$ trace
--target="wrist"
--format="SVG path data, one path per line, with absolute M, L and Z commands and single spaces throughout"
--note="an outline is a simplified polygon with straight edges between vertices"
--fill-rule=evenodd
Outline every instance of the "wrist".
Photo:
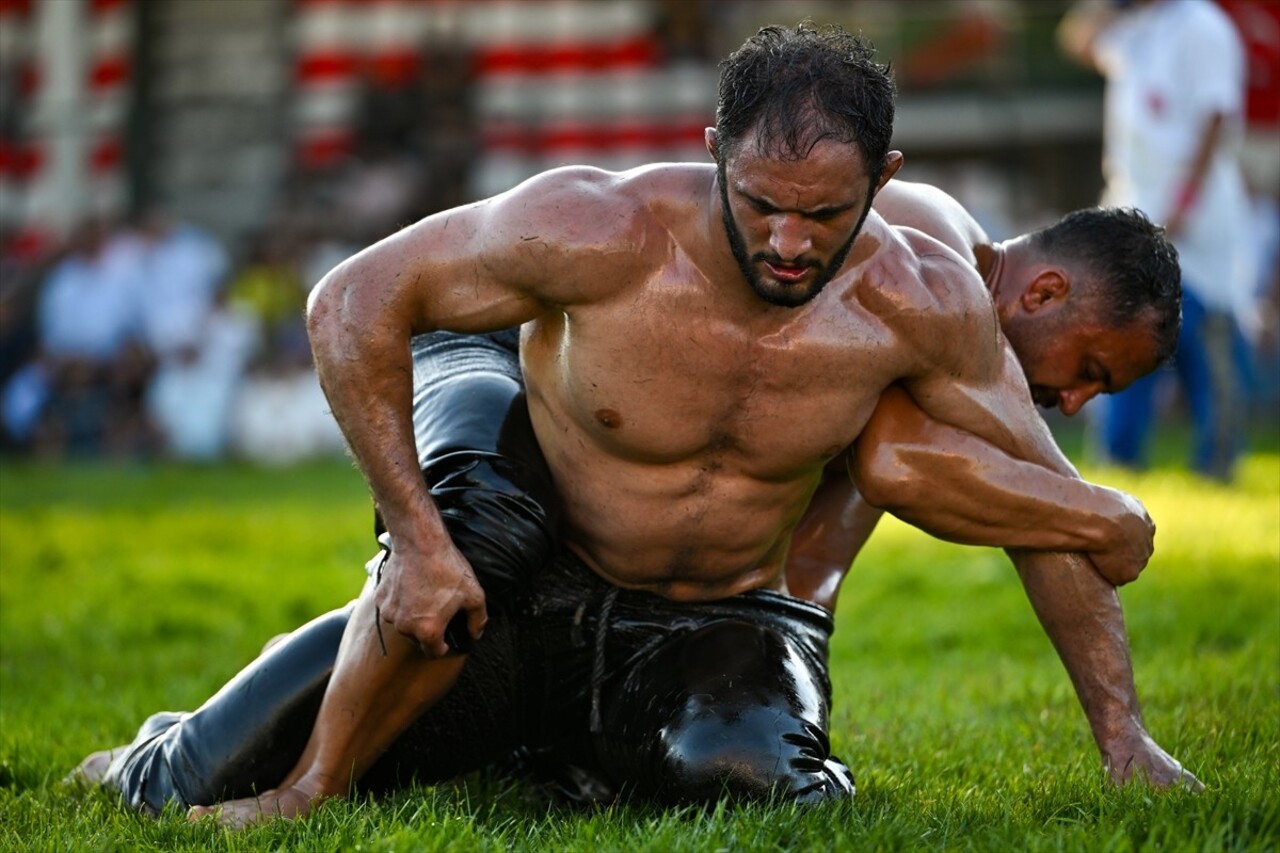
M 1095 742 L 1102 753 L 1107 754 L 1124 750 L 1136 738 L 1141 739 L 1147 735 L 1136 697 L 1132 695 L 1114 695 L 1105 698 L 1102 703 L 1086 706 L 1086 713 Z
M 379 506 L 379 513 L 393 544 L 395 550 L 403 554 L 425 554 L 437 551 L 443 543 L 451 543 L 451 538 L 438 511 L 433 504 L 428 502 L 417 511 L 389 512 Z

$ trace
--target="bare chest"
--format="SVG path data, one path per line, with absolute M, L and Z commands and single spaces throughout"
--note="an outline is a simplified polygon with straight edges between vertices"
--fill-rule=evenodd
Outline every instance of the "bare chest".
M 532 369 L 529 382 L 566 434 L 573 432 L 608 455 L 649 466 L 699 461 L 711 466 L 731 465 L 755 478 L 786 480 L 825 462 L 851 444 L 867 421 L 881 391 L 893 377 L 893 350 L 887 338 L 850 320 L 794 323 L 760 332 L 698 312 L 638 311 L 567 322 L 553 349 L 539 351 L 525 366 Z

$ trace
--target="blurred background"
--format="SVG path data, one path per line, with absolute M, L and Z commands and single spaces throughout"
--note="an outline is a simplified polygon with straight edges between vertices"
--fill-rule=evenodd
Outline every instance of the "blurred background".
M 1102 188 L 1103 78 L 1067 60 L 1054 39 L 1068 2 L 1045 0 L 527 0 L 0 0 L 0 444 L 6 453 L 43 457 L 215 460 L 238 458 L 275 464 L 340 452 L 343 447 L 311 368 L 301 313 L 307 291 L 337 261 L 424 215 L 502 191 L 546 168 L 574 162 L 619 169 L 653 161 L 706 160 L 702 129 L 714 123 L 716 63 L 762 25 L 812 19 L 863 32 L 892 66 L 901 93 L 894 145 L 907 155 L 901 179 L 934 183 L 959 199 L 997 241 L 1048 224 L 1069 210 L 1097 204 Z M 1247 60 L 1246 116 L 1240 157 L 1252 200 L 1258 279 L 1244 285 L 1253 296 L 1248 416 L 1264 430 L 1280 425 L 1277 247 L 1280 238 L 1280 2 L 1220 0 L 1242 39 Z M 1158 402 L 1175 422 L 1181 406 L 1174 388 Z

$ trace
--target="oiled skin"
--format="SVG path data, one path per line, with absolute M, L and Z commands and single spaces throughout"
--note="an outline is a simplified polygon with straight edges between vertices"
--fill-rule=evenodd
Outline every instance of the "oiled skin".
M 1117 586 L 1135 580 L 1152 554 L 1154 526 L 1139 503 L 1127 495 L 1010 455 L 992 444 L 926 415 L 900 386 L 887 389 L 857 443 L 857 455 L 833 464 L 795 533 L 788 559 L 787 581 L 790 592 L 833 610 L 842 578 L 886 509 L 936 536 L 965 544 L 1053 551 L 1086 551 L 1105 578 Z M 996 314 L 1004 319 L 1026 287 L 1008 264 L 995 262 L 998 254 L 1026 251 L 1022 239 L 997 247 L 968 212 L 951 197 L 931 186 L 892 180 L 877 195 L 874 208 L 893 225 L 918 229 L 941 241 L 982 272 L 993 299 L 1003 297 Z M 1102 383 L 1081 381 L 1059 392 L 1058 407 L 1071 415 L 1102 390 Z M 1156 366 L 1152 363 L 1123 366 L 1135 378 Z
M 528 323 L 521 347 L 531 418 L 565 507 L 565 542 L 597 573 L 620 586 L 649 590 L 679 600 L 707 600 L 759 588 L 782 589 L 788 541 L 827 465 L 854 444 L 887 386 L 899 381 L 925 413 L 1022 458 L 1074 475 L 1032 406 L 1018 363 L 1002 339 L 981 277 L 953 251 L 917 230 L 892 228 L 872 212 L 839 273 L 815 299 L 796 309 L 768 305 L 747 286 L 727 240 L 714 167 L 666 164 L 615 175 L 588 168 L 555 169 L 491 200 L 428 217 L 344 262 L 320 283 L 310 302 L 309 325 L 320 379 L 396 545 L 378 586 L 361 596 L 352 623 L 366 625 L 379 608 L 388 650 L 382 657 L 371 631 L 348 631 L 308 750 L 281 788 L 255 800 L 223 804 L 224 821 L 235 824 L 304 813 L 316 798 L 339 795 L 456 672 L 441 633 L 453 614 L 464 609 L 474 635 L 484 629 L 483 595 L 461 554 L 452 546 L 419 476 L 410 426 L 409 337 L 432 329 L 477 332 Z M 749 252 L 828 261 L 847 240 L 872 189 L 857 147 L 822 140 L 799 162 L 763 158 L 749 146 L 730 159 L 728 201 Z M 1119 668 L 1087 708 L 1107 719 L 1134 691 Z M 1069 611 L 1050 623 L 1066 626 L 1061 645 L 1072 646 L 1073 613 L 1109 614 L 1106 600 L 1043 604 Z M 1086 634 L 1079 662 L 1128 655 L 1114 637 Z M 409 698 L 396 706 L 378 684 L 402 686 Z

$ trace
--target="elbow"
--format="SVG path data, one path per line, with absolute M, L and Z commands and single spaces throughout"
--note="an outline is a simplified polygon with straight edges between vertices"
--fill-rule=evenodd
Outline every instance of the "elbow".
M 343 288 L 337 277 L 338 268 L 325 275 L 312 289 L 307 300 L 305 312 L 306 327 L 313 350 L 326 341 L 330 340 L 342 323 Z
M 859 451 L 854 457 L 851 473 L 859 492 L 868 504 L 895 513 L 918 504 L 921 482 L 915 471 L 905 464 L 897 447 L 881 443 L 865 452 Z

